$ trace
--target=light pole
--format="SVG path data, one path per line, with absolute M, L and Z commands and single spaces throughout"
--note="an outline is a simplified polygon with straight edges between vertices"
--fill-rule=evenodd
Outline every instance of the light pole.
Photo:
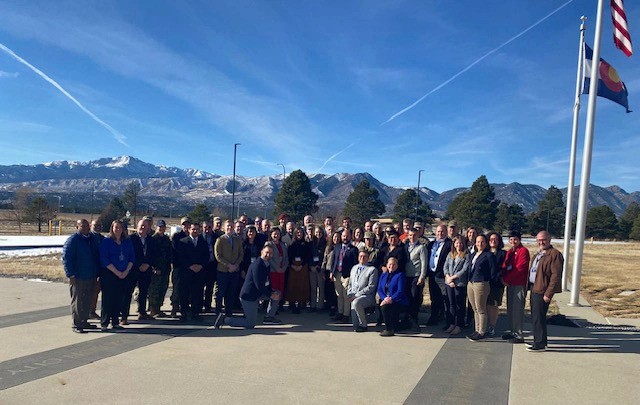
M 283 164 L 279 163 L 276 165 L 282 166 L 283 170 L 283 182 L 286 176 L 285 166 Z
M 232 195 L 232 202 L 231 219 L 233 220 L 235 205 L 235 189 L 236 183 L 235 185 L 236 171 L 236 164 L 237 146 L 241 144 L 239 143 L 235 143 L 234 146 L 234 153 L 233 170 L 233 174 Z
M 418 221 L 417 220 L 418 214 L 418 207 L 420 200 L 419 191 L 420 193 L 420 187 L 421 173 L 425 171 L 421 169 L 421 170 L 418 171 L 418 180 L 416 192 L 416 198 L 415 213 L 414 222 Z

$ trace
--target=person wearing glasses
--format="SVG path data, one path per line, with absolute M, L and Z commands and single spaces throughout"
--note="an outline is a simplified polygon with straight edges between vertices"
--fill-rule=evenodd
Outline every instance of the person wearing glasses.
M 564 258 L 562 254 L 551 245 L 551 235 L 546 231 L 541 231 L 536 235 L 536 240 L 538 247 L 538 253 L 534 256 L 529 273 L 529 283 L 531 291 L 530 301 L 533 330 L 533 344 L 527 344 L 527 350 L 532 352 L 545 351 L 548 344 L 547 333 L 546 315 L 551 301 L 555 293 L 561 293 L 561 281 Z

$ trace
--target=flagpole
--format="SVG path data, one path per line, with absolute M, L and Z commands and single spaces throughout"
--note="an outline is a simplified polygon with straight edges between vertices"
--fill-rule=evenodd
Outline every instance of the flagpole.
M 561 284 L 563 292 L 567 290 L 568 267 L 570 251 L 570 247 L 573 209 L 575 169 L 576 165 L 576 154 L 579 122 L 580 100 L 583 84 L 583 76 L 585 25 L 587 17 L 581 16 L 580 34 L 576 86 L 571 142 L 570 163 L 567 193 L 565 223 L 564 242 L 564 254 L 565 260 L 563 265 L 562 282 Z
M 597 98 L 599 68 L 602 25 L 602 17 L 604 5 L 604 0 L 598 0 L 594 39 L 593 56 L 592 61 L 589 93 L 582 164 L 581 180 L 578 207 L 573 267 L 570 305 L 575 306 L 579 306 L 580 282 L 582 267 L 582 260 L 584 244 L 587 204 L 590 182 L 590 177 L 595 119 L 596 102 Z

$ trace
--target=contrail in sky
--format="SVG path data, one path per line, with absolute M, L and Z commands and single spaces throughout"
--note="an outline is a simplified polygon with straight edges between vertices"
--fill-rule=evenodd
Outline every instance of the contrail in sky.
M 563 8 L 569 4 L 574 0 L 569 0 L 538 21 L 533 24 L 521 32 L 479 58 L 444 82 L 433 89 L 421 97 L 412 104 L 396 113 L 380 125 L 384 125 L 413 108 L 427 97 L 445 86 L 483 60 L 489 56 L 520 37 L 529 31 L 549 18 Z
M 323 164 L 312 176 L 320 172 L 325 166 L 339 155 L 344 152 L 350 148 L 355 145 L 356 142 L 354 142 L 349 145 L 348 146 L 329 157 Z
M 74 103 L 95 121 L 108 130 L 115 138 L 118 142 L 126 146 L 128 146 L 125 141 L 126 137 L 119 132 L 82 105 L 81 103 L 70 94 L 60 85 L 54 80 L 37 68 L 32 65 L 21 57 L 16 54 L 10 49 L 1 43 L 0 44 L 0 49 L 15 59 L 29 68 L 56 88 Z

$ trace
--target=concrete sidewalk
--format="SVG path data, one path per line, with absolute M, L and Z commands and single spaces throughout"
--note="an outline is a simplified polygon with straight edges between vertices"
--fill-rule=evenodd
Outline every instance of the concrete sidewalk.
M 501 340 L 473 343 L 462 337 L 450 338 L 438 327 L 424 328 L 422 333 L 383 338 L 375 332 L 355 334 L 350 326 L 330 323 L 326 313 L 282 314 L 285 325 L 261 326 L 250 332 L 231 328 L 213 329 L 210 315 L 202 325 L 183 325 L 173 320 L 134 323 L 121 333 L 94 332 L 82 335 L 71 333 L 68 285 L 53 283 L 35 283 L 21 280 L 0 279 L 0 404 L 113 403 L 117 404 L 150 403 L 261 403 L 464 404 L 602 403 L 633 404 L 640 395 L 637 379 L 640 374 L 640 333 L 634 330 L 596 327 L 592 325 L 609 323 L 589 307 L 567 307 L 568 294 L 557 295 L 560 311 L 589 327 L 581 328 L 549 326 L 550 349 L 542 353 L 528 353 L 523 345 L 512 345 Z M 619 324 L 639 325 L 635 320 L 614 320 Z

